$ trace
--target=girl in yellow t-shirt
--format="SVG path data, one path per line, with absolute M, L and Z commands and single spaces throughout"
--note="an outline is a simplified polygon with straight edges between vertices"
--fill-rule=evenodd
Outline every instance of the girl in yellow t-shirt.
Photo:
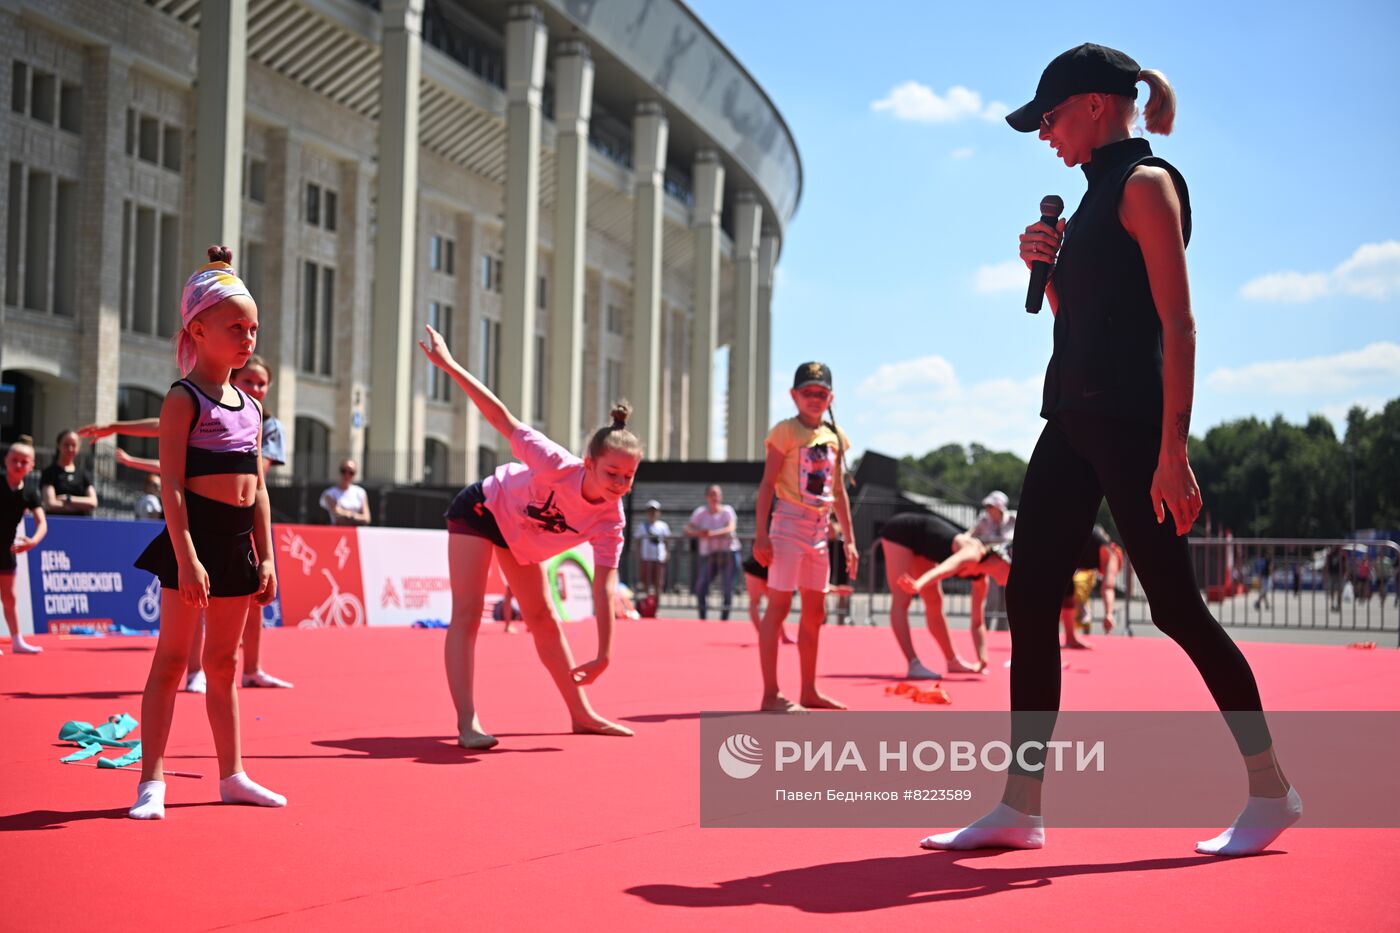
M 830 414 L 833 398 L 831 370 L 823 363 L 809 362 L 797 368 L 791 394 L 799 414 L 776 425 L 767 436 L 765 469 L 756 504 L 757 533 L 753 556 L 769 569 L 768 586 L 769 604 L 760 625 L 760 659 L 763 683 L 763 711 L 799 711 L 802 707 L 844 709 L 844 704 L 817 692 L 816 665 L 820 628 L 824 620 L 829 564 L 827 550 L 828 516 L 833 508 L 844 532 L 846 564 L 851 575 L 856 575 L 858 559 L 845 484 L 844 454 L 851 444 Z M 798 646 L 802 684 L 799 705 L 787 700 L 779 691 L 777 676 L 779 634 L 790 609 L 794 589 L 802 592 Z

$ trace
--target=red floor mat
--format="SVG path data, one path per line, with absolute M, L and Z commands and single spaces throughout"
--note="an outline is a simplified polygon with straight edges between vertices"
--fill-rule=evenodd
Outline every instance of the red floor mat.
M 1194 855 L 1194 830 L 1054 830 L 1047 848 L 1033 852 L 924 853 L 911 830 L 701 830 L 698 825 L 698 709 L 752 709 L 758 698 L 756 649 L 748 623 L 621 622 L 614 665 L 590 694 L 599 711 L 637 728 L 633 740 L 572 736 L 562 705 L 536 659 L 530 637 L 487 625 L 478 648 L 482 722 L 503 740 L 489 753 L 458 750 L 441 665 L 443 632 L 418 630 L 268 631 L 267 668 L 298 683 L 294 691 L 241 690 L 244 751 L 249 774 L 291 799 L 284 811 L 218 806 L 212 747 L 200 697 L 180 695 L 167 766 L 204 773 L 203 780 L 170 777 L 168 820 L 142 825 L 125 819 L 136 775 L 57 764 L 60 723 L 138 710 L 153 639 L 36 639 L 48 649 L 39 657 L 0 656 L 0 711 L 7 741 L 0 753 L 0 842 L 8 869 L 1 913 L 3 929 L 192 930 L 247 926 L 293 929 L 717 929 L 741 923 L 779 929 L 886 930 L 944 928 L 1117 930 L 1396 929 L 1400 834 L 1393 830 L 1292 830 L 1276 844 L 1280 854 L 1234 861 Z M 1243 643 L 1270 709 L 1400 709 L 1400 652 Z M 1164 639 L 1098 638 L 1095 651 L 1066 655 L 1065 708 L 1210 709 L 1210 698 L 1181 652 Z M 822 636 L 822 689 L 858 709 L 905 709 L 909 701 L 883 693 L 902 661 L 887 629 L 826 627 Z M 949 677 L 944 683 L 959 709 L 1002 709 L 1007 704 L 1006 635 L 992 633 L 993 671 L 986 677 Z M 783 683 L 796 692 L 796 654 L 784 648 Z M 590 627 L 568 627 L 577 655 L 590 650 Z M 926 661 L 937 655 L 919 632 Z

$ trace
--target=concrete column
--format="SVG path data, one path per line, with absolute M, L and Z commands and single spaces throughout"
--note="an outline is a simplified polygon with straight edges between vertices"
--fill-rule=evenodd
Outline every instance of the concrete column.
M 121 255 L 123 203 L 131 175 L 124 156 L 126 106 L 129 99 L 129 62 L 119 60 L 108 46 L 89 46 L 84 53 L 80 204 L 78 208 L 78 232 L 81 255 L 76 267 L 75 301 L 80 335 L 79 359 L 81 378 L 76 379 L 76 424 L 115 420 L 117 413 L 117 393 L 121 361 L 120 262 L 111 260 Z M 40 436 L 40 444 L 52 443 L 52 437 Z
M 241 197 L 245 118 L 247 43 L 247 0 L 206 0 L 201 4 L 196 87 L 194 218 L 191 230 L 191 264 L 207 262 L 206 248 L 212 244 L 224 244 L 236 249 L 241 233 Z
M 729 360 L 729 378 L 727 412 L 727 456 L 729 460 L 752 460 L 756 457 L 754 442 L 755 426 L 755 366 L 754 353 L 757 336 L 756 320 L 757 292 L 757 256 L 762 209 L 752 191 L 741 191 L 738 196 L 734 211 L 735 325 Z
M 775 231 L 765 230 L 760 238 L 757 263 L 757 296 L 754 362 L 754 450 L 762 453 L 767 432 L 771 426 L 770 407 L 772 363 L 771 354 L 771 310 L 775 265 L 780 246 L 780 238 Z
M 586 233 L 588 139 L 594 66 L 586 44 L 570 40 L 559 46 L 555 61 L 556 180 L 553 273 L 549 335 L 549 363 L 552 389 L 547 408 L 547 433 L 568 448 L 574 448 L 581 436 L 581 371 L 583 351 L 583 315 Z
M 337 240 L 337 288 L 334 331 L 337 343 L 336 404 L 332 457 L 346 455 L 363 465 L 365 413 L 371 357 L 371 337 L 370 266 L 360 258 L 370 254 L 369 217 L 371 182 L 369 167 L 356 159 L 340 162 L 339 218 Z
M 421 20 L 424 0 L 382 0 L 382 64 L 377 191 L 377 220 L 369 424 L 371 445 L 361 469 L 368 478 L 404 483 L 409 476 L 411 376 L 412 369 L 415 248 L 419 137 L 419 88 L 421 69 Z
M 661 105 L 653 100 L 638 103 L 633 122 L 634 224 L 633 330 L 628 363 L 629 396 L 634 408 L 633 429 L 641 437 L 648 457 L 657 457 L 664 448 L 661 426 L 660 374 L 662 222 L 668 122 Z
M 277 128 L 268 133 L 266 273 L 263 294 L 258 295 L 260 316 L 259 352 L 275 369 L 267 407 L 283 422 L 288 459 L 285 469 L 288 474 L 300 477 L 308 465 L 299 465 L 296 458 L 295 434 L 298 405 L 299 362 L 296 351 L 301 306 L 304 300 L 300 285 L 302 272 L 301 243 L 303 227 L 299 218 L 302 146 L 289 129 Z
M 702 150 L 696 153 L 692 170 L 694 251 L 695 258 L 690 370 L 688 459 L 705 461 L 711 459 L 710 442 L 712 430 L 713 374 L 719 304 L 721 219 L 724 183 L 724 168 L 716 151 Z
M 530 423 L 534 410 L 535 366 L 545 364 L 535 359 L 540 169 L 541 111 L 548 35 L 538 8 L 530 3 L 511 4 L 506 30 L 507 142 L 501 343 L 500 397 L 509 410 L 522 420 Z M 498 447 L 504 457 L 509 457 L 509 439 L 500 436 Z

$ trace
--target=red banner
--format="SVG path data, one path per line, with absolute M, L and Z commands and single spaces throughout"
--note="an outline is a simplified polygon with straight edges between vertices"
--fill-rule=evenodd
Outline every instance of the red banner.
M 367 625 L 361 568 L 356 529 L 351 527 L 291 525 L 277 524 L 273 528 L 283 625 L 287 627 L 346 627 Z

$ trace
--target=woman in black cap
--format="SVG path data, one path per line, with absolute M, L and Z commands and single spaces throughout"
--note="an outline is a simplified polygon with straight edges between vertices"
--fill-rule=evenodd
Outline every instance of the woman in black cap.
M 1147 140 L 1132 137 L 1139 80 L 1151 88 L 1144 119 L 1149 132 L 1171 132 L 1176 96 L 1161 72 L 1142 70 L 1127 54 L 1088 43 L 1058 56 L 1044 71 L 1033 100 L 1006 118 L 1017 131 L 1038 133 L 1067 165 L 1082 165 L 1089 188 L 1068 224 L 1031 226 L 1020 238 L 1022 260 L 1053 264 L 1047 295 L 1054 313 L 1054 349 L 1044 382 L 1044 429 L 1028 466 L 1018 513 L 1015 564 L 1008 583 L 1007 608 L 1012 637 L 1011 704 L 1014 745 L 1049 740 L 1061 696 L 1056 613 L 1079 551 L 1105 495 L 1150 604 L 1154 624 L 1185 649 L 1223 713 L 1246 762 L 1250 797 L 1240 818 L 1220 836 L 1197 845 L 1197 852 L 1242 856 L 1263 851 L 1301 815 L 1301 801 L 1279 767 L 1250 665 L 1202 602 L 1184 537 L 1202 507 L 1201 496 L 1186 456 L 1194 379 L 1195 336 L 1185 258 L 1191 228 L 1188 189 L 1178 170 L 1153 155 Z M 924 848 L 1040 847 L 1044 837 L 1040 806 L 1044 755 L 1012 765 L 1001 804 L 967 829 L 926 838 Z

